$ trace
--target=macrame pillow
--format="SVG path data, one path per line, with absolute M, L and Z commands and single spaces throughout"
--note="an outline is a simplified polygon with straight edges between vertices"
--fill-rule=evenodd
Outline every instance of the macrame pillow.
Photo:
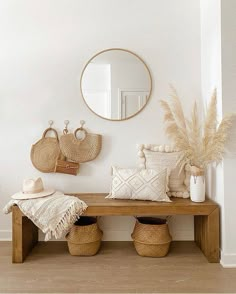
M 111 189 L 110 194 L 105 198 L 128 199 L 159 201 L 163 201 L 170 202 L 170 200 L 166 193 L 167 187 L 167 179 L 168 181 L 167 173 L 167 169 L 163 169 L 159 171 L 151 169 L 130 169 L 113 167 L 113 175 Z
M 190 176 L 188 170 L 190 166 L 186 165 L 180 171 L 180 165 L 175 166 L 182 155 L 182 152 L 174 150 L 172 147 L 168 146 L 158 145 L 153 145 L 149 144 L 147 145 L 138 145 L 138 153 L 140 165 L 140 168 L 149 169 L 149 168 L 154 169 L 167 168 L 169 173 L 169 177 L 168 188 L 169 188 L 168 195 L 170 196 L 188 198 L 189 196 L 189 182 Z

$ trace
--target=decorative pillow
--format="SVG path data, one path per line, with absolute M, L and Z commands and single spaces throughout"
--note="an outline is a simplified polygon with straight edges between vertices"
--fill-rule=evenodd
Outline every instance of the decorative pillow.
M 159 171 L 151 169 L 129 169 L 123 168 L 113 167 L 113 175 L 111 189 L 110 194 L 105 198 L 128 199 L 145 200 L 158 201 L 162 201 L 171 202 L 169 198 L 166 193 L 167 183 L 167 169 L 163 169 Z
M 147 145 L 138 145 L 138 149 L 139 149 L 138 153 L 140 164 L 140 168 L 149 169 L 149 168 L 154 169 L 160 170 L 160 168 L 167 168 L 169 175 L 169 180 L 168 184 L 169 190 L 168 195 L 171 196 L 187 198 L 189 197 L 189 184 L 190 176 L 188 170 L 190 166 L 186 165 L 180 171 L 180 165 L 175 166 L 182 155 L 182 152 L 176 150 L 169 146 L 157 145 L 153 145 L 149 144 Z

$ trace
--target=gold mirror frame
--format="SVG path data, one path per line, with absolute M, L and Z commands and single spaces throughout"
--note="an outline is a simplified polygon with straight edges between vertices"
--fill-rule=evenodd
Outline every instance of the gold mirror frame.
M 106 49 L 99 52 L 90 58 L 84 67 L 81 74 L 80 81 L 80 89 L 82 97 L 86 105 L 94 114 L 103 119 L 111 121 L 123 121 L 132 118 L 140 113 L 147 105 L 150 99 L 152 92 L 152 80 L 151 73 L 147 65 L 142 58 L 135 53 L 129 50 L 120 48 L 108 48 L 110 49 Z M 99 55 L 105 52 L 109 51 L 113 51 L 114 50 L 118 50 L 127 52 L 133 55 L 140 60 L 146 69 L 149 76 L 150 82 L 150 91 L 145 104 L 141 109 L 132 115 L 123 119 L 117 119 L 107 118 L 100 115 L 95 112 L 88 104 L 83 94 L 82 87 L 82 81 L 83 75 L 87 67 L 94 58 Z

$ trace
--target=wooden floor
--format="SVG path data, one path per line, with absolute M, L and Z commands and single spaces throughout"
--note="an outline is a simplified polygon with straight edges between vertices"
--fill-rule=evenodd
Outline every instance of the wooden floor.
M 137 255 L 131 242 L 104 242 L 101 250 L 99 254 L 93 257 L 74 257 L 70 256 L 67 250 L 67 244 L 64 242 L 49 242 L 47 243 L 41 242 L 34 248 L 32 253 L 23 264 L 11 264 L 11 242 L 0 242 L 0 293 L 204 293 L 236 293 L 236 269 L 225 269 L 219 264 L 214 264 L 208 263 L 206 259 L 197 246 L 192 242 L 173 242 L 169 255 L 164 258 L 144 258 Z

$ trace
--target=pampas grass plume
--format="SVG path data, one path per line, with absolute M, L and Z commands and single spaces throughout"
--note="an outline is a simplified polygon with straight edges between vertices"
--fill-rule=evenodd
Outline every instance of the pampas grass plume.
M 177 92 L 172 86 L 171 102 L 169 103 L 163 100 L 160 101 L 164 114 L 164 120 L 166 127 L 166 133 L 169 138 L 172 139 L 176 148 L 183 151 L 185 156 L 181 160 L 181 165 L 188 163 L 199 168 L 205 168 L 209 163 L 221 161 L 223 157 L 225 144 L 228 138 L 229 132 L 236 115 L 235 113 L 226 115 L 217 128 L 217 99 L 216 90 L 214 90 L 208 107 L 204 123 L 201 126 L 198 111 L 197 104 L 195 101 L 192 111 L 191 116 L 189 120 L 185 118 L 183 109 Z

